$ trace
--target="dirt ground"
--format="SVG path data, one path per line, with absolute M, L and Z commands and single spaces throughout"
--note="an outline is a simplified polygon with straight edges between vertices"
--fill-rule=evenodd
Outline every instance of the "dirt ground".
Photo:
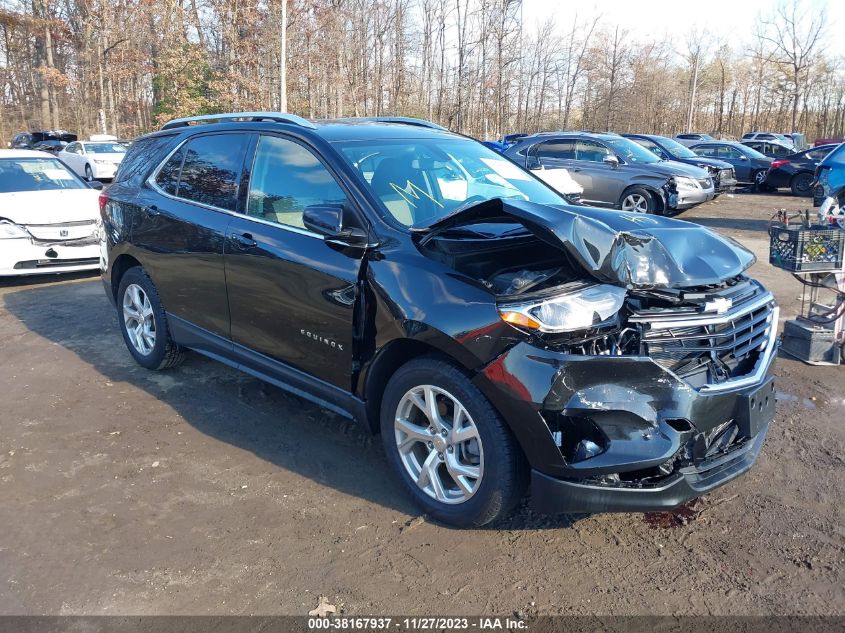
M 812 367 L 783 357 L 777 361 L 779 411 L 755 469 L 676 515 L 538 516 L 523 505 L 507 523 L 483 530 L 459 531 L 434 524 L 420 517 L 388 471 L 379 443 L 338 416 L 195 354 L 174 372 L 150 373 L 135 365 L 121 341 L 114 314 L 96 276 L 75 276 L 0 283 L 0 614 L 306 614 L 322 596 L 348 614 L 664 614 L 845 614 L 845 368 Z M 787 274 L 768 266 L 766 225 L 774 207 L 803 208 L 808 202 L 784 195 L 736 195 L 705 204 L 681 216 L 735 237 L 759 255 L 752 273 L 769 285 L 782 305 L 781 320 L 796 315 L 801 286 Z

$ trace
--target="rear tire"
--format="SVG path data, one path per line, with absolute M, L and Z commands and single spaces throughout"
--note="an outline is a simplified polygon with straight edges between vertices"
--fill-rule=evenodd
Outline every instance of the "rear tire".
M 527 486 L 528 470 L 525 458 L 508 428 L 488 400 L 458 367 L 437 358 L 423 357 L 409 362 L 397 370 L 385 388 L 381 409 L 381 434 L 388 461 L 410 495 L 426 514 L 444 523 L 459 527 L 479 527 L 505 517 L 521 499 Z
M 162 306 L 153 282 L 141 267 L 133 267 L 126 271 L 120 282 L 116 300 L 119 325 L 126 345 L 130 353 L 138 364 L 150 370 L 161 370 L 178 366 L 184 359 L 184 349 L 173 341 L 170 335 L 165 312 Z
M 640 187 L 632 187 L 623 193 L 619 203 L 621 210 L 630 212 L 645 213 L 653 213 L 656 209 L 654 198 L 651 193 L 644 188 Z
M 771 188 L 765 185 L 766 174 L 766 170 L 756 170 L 752 175 L 752 179 L 753 187 L 754 191 L 761 192 L 771 191 Z
M 813 184 L 813 174 L 806 172 L 800 172 L 792 177 L 790 184 L 790 188 L 794 196 L 803 197 L 811 197 L 813 194 L 812 182 Z
M 87 182 L 91 182 L 95 179 L 94 178 L 93 172 L 90 165 L 86 164 L 85 169 L 85 179 Z

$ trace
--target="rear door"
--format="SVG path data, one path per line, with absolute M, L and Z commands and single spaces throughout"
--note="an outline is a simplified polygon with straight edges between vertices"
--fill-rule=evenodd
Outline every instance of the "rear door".
M 570 179 L 587 190 L 584 184 L 587 180 L 582 173 L 581 165 L 575 160 L 575 139 L 553 139 L 534 145 L 528 150 L 526 166 L 551 186 L 562 193 L 574 193 Z
M 178 147 L 150 179 L 151 187 L 145 188 L 136 204 L 139 209 L 139 216 L 133 226 L 133 243 L 141 250 L 142 262 L 156 285 L 163 305 L 169 314 L 210 334 L 228 339 L 230 324 L 223 259 L 226 230 L 237 207 L 237 195 L 251 134 L 243 132 L 227 132 L 194 136 Z
M 363 226 L 333 174 L 308 146 L 281 135 L 261 134 L 258 140 L 252 165 L 244 212 L 233 219 L 228 229 L 225 251 L 226 274 L 231 317 L 231 337 L 236 346 L 255 352 L 246 359 L 256 370 L 267 371 L 266 358 L 278 361 L 347 391 L 351 389 L 353 324 L 362 254 L 329 245 L 321 236 L 306 229 L 303 223 L 303 210 L 312 205 L 343 205 L 345 226 L 354 225 Z

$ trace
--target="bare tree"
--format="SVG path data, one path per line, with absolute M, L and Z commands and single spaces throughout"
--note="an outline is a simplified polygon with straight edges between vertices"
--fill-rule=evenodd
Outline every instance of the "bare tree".
M 802 3 L 798 0 L 784 0 L 776 9 L 773 16 L 762 21 L 767 29 L 762 38 L 773 47 L 775 61 L 785 67 L 791 84 L 791 131 L 797 130 L 797 116 L 803 85 L 808 79 L 807 73 L 811 67 L 816 49 L 824 34 L 827 21 L 827 9 L 824 5 L 819 8 Z

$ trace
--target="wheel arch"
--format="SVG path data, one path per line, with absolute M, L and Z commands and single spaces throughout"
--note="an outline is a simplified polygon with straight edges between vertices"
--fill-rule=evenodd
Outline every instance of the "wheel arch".
M 130 269 L 134 267 L 142 267 L 141 263 L 131 255 L 125 253 L 118 256 L 111 266 L 111 278 L 110 283 L 112 296 L 117 302 L 117 295 L 121 280 L 125 273 Z
M 622 202 L 631 190 L 636 189 L 643 189 L 651 196 L 655 206 L 654 212 L 661 212 L 665 211 L 664 197 L 657 188 L 650 184 L 638 183 L 634 183 L 629 185 L 625 188 L 620 196 L 618 204 L 621 209 Z
M 365 403 L 366 417 L 366 423 L 371 433 L 378 434 L 380 426 L 379 422 L 381 406 L 384 390 L 389 380 L 399 368 L 412 360 L 425 356 L 434 357 L 451 363 L 465 370 L 469 369 L 455 357 L 445 352 L 440 348 L 428 342 L 410 338 L 399 338 L 390 342 L 380 349 L 369 363 L 363 376 L 363 383 L 361 391 Z

